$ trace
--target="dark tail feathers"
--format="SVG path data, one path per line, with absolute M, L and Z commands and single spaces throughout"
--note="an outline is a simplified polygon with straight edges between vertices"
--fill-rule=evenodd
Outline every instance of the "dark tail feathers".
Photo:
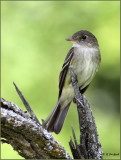
M 50 120 L 48 121 L 47 130 L 51 132 L 55 132 L 57 134 L 60 132 L 64 123 L 64 121 L 66 117 L 70 104 L 70 103 L 63 109 L 61 109 L 61 107 L 59 103 L 57 101 L 57 104 L 55 104 L 59 106 L 56 106 L 55 106 L 50 116 Z

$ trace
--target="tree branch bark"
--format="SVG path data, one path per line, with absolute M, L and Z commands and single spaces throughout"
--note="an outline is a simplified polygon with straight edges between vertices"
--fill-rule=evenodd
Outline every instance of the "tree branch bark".
M 3 143 L 9 143 L 13 148 L 13 149 L 17 151 L 19 155 L 20 155 L 26 159 L 71 159 L 70 155 L 69 155 L 63 147 L 55 140 L 51 134 L 52 133 L 49 133 L 34 121 L 29 116 L 26 112 L 22 111 L 18 106 L 11 102 L 9 102 L 3 99 L 1 99 L 1 135 L 3 139 L 2 140 Z
M 28 113 L 22 110 L 15 104 L 11 102 L 9 102 L 3 99 L 1 99 L 1 130 L 2 142 L 10 144 L 18 153 L 20 155 L 26 159 L 72 159 L 70 156 L 62 146 L 53 137 L 53 136 L 44 129 L 42 127 L 40 123 L 29 104 L 21 92 L 18 88 L 14 82 L 14 85 L 18 94 L 26 108 L 28 112 Z M 101 145 L 98 138 L 98 135 L 94 118 L 92 114 L 92 111 L 88 102 L 85 96 L 84 96 L 80 93 L 77 81 L 77 79 L 72 66 L 70 66 L 70 71 L 72 80 L 72 84 L 74 88 L 76 102 L 79 120 L 80 134 L 80 144 L 77 144 L 76 136 L 73 128 L 72 126 L 72 131 L 74 139 L 74 143 L 71 138 L 69 143 L 74 159 L 101 159 L 103 158 Z M 29 112 L 30 116 L 28 114 Z
M 77 143 L 76 138 L 73 127 L 72 126 L 72 131 L 75 143 L 75 147 L 73 142 L 72 139 L 71 139 L 69 143 L 70 145 L 71 150 L 74 158 L 77 159 L 101 159 L 103 158 L 102 153 L 102 149 L 101 145 L 99 141 L 98 135 L 94 118 L 89 103 L 84 95 L 81 94 L 77 83 L 77 79 L 73 69 L 73 66 L 70 66 L 70 71 L 72 80 L 72 84 L 74 88 L 76 102 L 77 104 L 77 108 L 79 120 L 80 134 L 80 143 L 78 146 Z

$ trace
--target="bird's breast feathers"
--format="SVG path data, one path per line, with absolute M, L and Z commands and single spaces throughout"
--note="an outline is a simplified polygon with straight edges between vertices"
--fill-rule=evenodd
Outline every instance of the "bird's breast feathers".
M 75 47 L 74 50 L 74 56 L 73 56 L 71 64 L 73 65 L 75 73 L 77 76 L 78 81 L 78 85 L 81 86 L 81 89 L 85 88 L 91 81 L 93 78 L 98 68 L 99 64 L 99 60 L 97 60 L 97 57 L 100 56 L 99 50 L 98 48 L 94 48 L 80 47 Z
M 70 65 L 73 65 L 74 71 L 77 76 L 78 83 L 78 87 L 79 85 L 80 89 L 82 89 L 89 85 L 93 78 L 98 68 L 100 59 L 99 57 L 99 60 L 95 60 L 95 56 L 98 59 L 97 57 L 98 53 L 100 58 L 100 54 L 98 49 L 88 48 L 74 48 L 74 54 L 70 63 Z M 62 103 L 64 108 L 64 106 L 66 106 L 68 101 L 72 101 L 72 100 L 74 96 L 74 92 L 71 80 L 70 70 L 68 70 L 65 80 L 65 81 L 61 97 L 60 103 Z

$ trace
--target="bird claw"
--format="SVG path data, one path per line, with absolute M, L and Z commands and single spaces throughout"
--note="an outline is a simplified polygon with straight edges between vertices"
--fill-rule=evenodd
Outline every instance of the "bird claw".
M 73 101 L 76 103 L 78 103 L 83 107 L 84 107 L 83 102 L 83 100 L 81 101 L 78 99 L 74 97 Z

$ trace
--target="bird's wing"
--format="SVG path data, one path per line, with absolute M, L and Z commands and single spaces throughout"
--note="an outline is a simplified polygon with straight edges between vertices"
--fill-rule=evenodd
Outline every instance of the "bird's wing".
M 68 69 L 71 61 L 74 54 L 74 48 L 72 47 L 69 51 L 65 59 L 64 63 L 62 67 L 62 69 L 60 73 L 59 80 L 59 98 L 60 96 L 61 95 L 65 80 L 67 72 L 68 72 Z

